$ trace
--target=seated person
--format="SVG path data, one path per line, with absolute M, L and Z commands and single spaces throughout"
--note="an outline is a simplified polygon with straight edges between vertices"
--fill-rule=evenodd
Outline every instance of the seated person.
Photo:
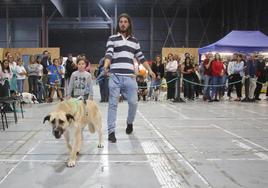
M 145 81 L 143 76 L 139 75 L 138 77 L 137 75 L 138 92 L 138 102 L 142 96 L 144 102 L 145 100 L 146 102 L 146 97 L 148 92 L 147 85 L 147 83 Z
M 9 63 L 7 59 L 4 59 L 3 62 L 0 62 L 1 63 L 0 70 L 0 97 L 9 97 L 10 95 L 10 85 L 9 83 L 12 77 L 12 74 L 9 67 Z

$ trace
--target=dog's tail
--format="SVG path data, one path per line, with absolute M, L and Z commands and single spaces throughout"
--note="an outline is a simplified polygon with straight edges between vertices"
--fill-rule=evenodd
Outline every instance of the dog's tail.
M 89 130 L 91 133 L 95 133 L 96 129 L 95 131 L 95 128 L 93 124 L 89 124 L 88 126 Z

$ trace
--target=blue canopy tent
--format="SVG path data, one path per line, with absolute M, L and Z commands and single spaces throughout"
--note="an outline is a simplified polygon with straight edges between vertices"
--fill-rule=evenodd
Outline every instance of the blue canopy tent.
M 209 52 L 238 52 L 242 53 L 263 52 L 268 52 L 268 36 L 259 31 L 232 31 L 220 40 L 214 43 L 204 47 L 198 49 L 199 54 L 203 54 Z

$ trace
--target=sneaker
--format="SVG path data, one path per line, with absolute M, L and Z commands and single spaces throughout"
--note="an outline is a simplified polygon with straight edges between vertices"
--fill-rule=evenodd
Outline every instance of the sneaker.
M 115 134 L 114 132 L 110 133 L 108 136 L 108 140 L 112 143 L 116 143 L 116 139 Z
M 251 99 L 249 99 L 248 102 L 255 102 L 255 99 L 253 98 Z
M 131 134 L 133 131 L 133 124 L 127 124 L 126 133 L 127 134 Z
M 240 101 L 242 102 L 250 102 L 250 99 L 249 98 L 245 98 Z

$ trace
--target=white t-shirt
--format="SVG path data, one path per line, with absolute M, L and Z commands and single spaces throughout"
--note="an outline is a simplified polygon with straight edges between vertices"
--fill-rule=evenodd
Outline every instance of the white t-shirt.
M 62 70 L 62 74 L 61 77 L 64 78 L 65 74 L 65 70 L 66 72 L 65 67 L 64 65 L 60 65 L 62 69 L 60 70 Z
M 43 66 L 44 65 L 40 64 L 38 66 L 38 76 L 42 77 L 43 75 Z
M 166 66 L 166 71 L 169 72 L 176 72 L 178 68 L 178 62 L 175 60 L 171 61 L 169 61 Z
M 26 72 L 26 71 L 23 65 L 19 66 L 20 65 L 16 66 L 17 78 L 17 80 L 21 80 L 26 78 L 26 75 L 20 75 L 20 73 L 22 73 Z

